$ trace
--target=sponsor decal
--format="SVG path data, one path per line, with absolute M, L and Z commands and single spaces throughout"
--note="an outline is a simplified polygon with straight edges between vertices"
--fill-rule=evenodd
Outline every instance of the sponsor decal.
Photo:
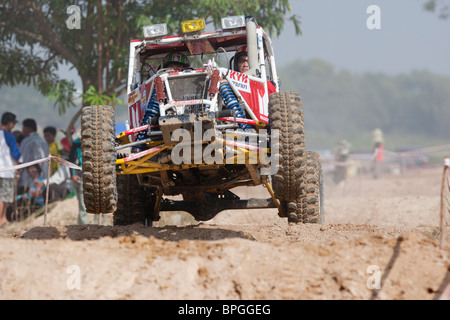
M 230 71 L 229 77 L 230 83 L 237 90 L 249 93 L 251 92 L 251 90 L 249 82 L 248 75 L 243 74 L 235 71 Z
M 140 93 L 141 101 L 141 106 L 145 106 L 147 105 L 146 100 L 147 102 L 147 96 L 146 92 L 147 90 L 147 86 L 145 85 L 141 85 L 139 89 Z
M 251 79 L 248 75 L 244 74 L 234 71 L 230 71 L 228 79 L 231 85 L 235 90 L 239 92 L 242 98 L 247 104 L 253 112 L 257 119 L 266 123 L 268 123 L 268 96 L 265 90 L 264 83 Z
M 139 90 L 137 89 L 135 90 L 129 94 L 128 99 L 128 104 L 131 105 L 129 104 L 134 104 L 139 97 Z

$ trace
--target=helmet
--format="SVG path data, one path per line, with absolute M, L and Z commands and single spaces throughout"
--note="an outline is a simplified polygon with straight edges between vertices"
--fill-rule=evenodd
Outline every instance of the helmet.
M 164 68 L 171 63 L 179 63 L 183 65 L 184 67 L 188 67 L 190 66 L 190 62 L 188 58 L 184 54 L 178 53 L 169 53 L 163 60 L 163 66 Z
M 246 53 L 247 51 L 247 46 L 245 45 L 243 46 L 237 49 L 239 50 L 236 51 L 236 55 L 243 53 Z

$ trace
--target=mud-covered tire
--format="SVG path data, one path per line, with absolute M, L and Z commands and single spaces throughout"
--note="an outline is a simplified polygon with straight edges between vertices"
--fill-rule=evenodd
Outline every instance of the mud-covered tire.
M 306 151 L 306 168 L 304 177 L 305 183 L 302 193 L 296 201 L 289 202 L 287 205 L 288 209 L 288 219 L 290 222 L 303 223 L 317 223 L 324 224 L 324 212 L 323 199 L 324 201 L 323 176 L 319 154 L 311 151 Z
M 305 140 L 303 110 L 302 101 L 298 92 L 278 92 L 270 95 L 269 102 L 269 121 L 272 138 L 272 150 L 278 149 L 279 153 L 277 171 L 272 177 L 272 185 L 276 198 L 282 201 L 295 201 L 300 195 L 305 170 L 304 165 Z M 279 141 L 277 145 L 273 137 L 276 129 L 279 133 Z
M 150 192 L 140 185 L 136 175 L 117 175 L 117 184 L 118 198 L 117 209 L 113 215 L 113 225 L 122 225 L 120 226 L 131 225 L 136 223 L 145 224 L 146 219 L 147 217 L 147 225 L 151 225 L 152 221 L 151 216 L 148 215 L 154 210 L 155 197 L 154 193 Z
M 83 182 L 83 189 L 84 201 L 87 213 L 98 214 L 106 214 L 116 212 L 117 201 L 116 178 L 116 168 L 115 163 L 116 159 L 115 140 L 115 121 L 114 110 L 112 106 L 87 106 L 82 109 L 81 122 L 81 139 Z

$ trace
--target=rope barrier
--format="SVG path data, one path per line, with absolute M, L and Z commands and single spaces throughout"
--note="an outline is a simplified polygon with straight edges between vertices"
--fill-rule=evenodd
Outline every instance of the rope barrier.
M 445 155 L 450 149 L 450 144 L 442 145 L 405 151 L 393 151 L 385 149 L 384 151 L 384 157 L 383 164 L 387 165 L 392 164 L 398 164 L 400 170 L 406 168 L 410 165 L 414 166 L 416 161 L 426 164 L 428 160 L 428 155 L 433 155 L 436 157 L 440 155 Z M 363 169 L 368 169 L 374 162 L 374 153 L 350 153 L 345 161 L 338 161 L 332 153 L 321 156 L 322 165 L 326 165 L 331 168 L 344 167 L 354 168 L 358 170 Z
M 18 165 L 12 167 L 6 168 L 0 168 L 0 172 L 13 171 L 21 169 L 41 163 L 48 161 L 53 160 L 61 164 L 63 164 L 72 168 L 76 170 L 82 170 L 82 168 L 68 161 L 61 158 L 55 156 L 49 155 L 48 157 L 41 159 L 36 160 Z
M 48 166 L 46 186 L 46 196 L 44 216 L 44 226 L 46 225 L 48 206 L 49 189 L 50 167 L 51 161 L 53 160 L 61 164 L 69 167 L 76 170 L 82 170 L 82 168 L 68 161 L 58 157 L 50 155 L 46 158 L 40 159 L 25 163 L 11 167 L 7 168 L 0 169 L 0 172 L 13 171 L 21 169 L 32 166 L 36 164 L 42 163 L 48 161 Z

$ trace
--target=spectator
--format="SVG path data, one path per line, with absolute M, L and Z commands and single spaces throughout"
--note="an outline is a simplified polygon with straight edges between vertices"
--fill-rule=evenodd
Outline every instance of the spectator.
M 44 138 L 48 144 L 49 150 L 49 151 L 52 156 L 61 157 L 61 152 L 62 148 L 61 147 L 55 139 L 56 137 L 57 131 L 55 127 L 49 126 L 45 128 L 44 128 L 43 132 L 44 134 Z M 51 163 L 51 172 L 50 174 L 52 175 L 57 171 L 60 166 L 59 162 L 53 161 Z
M 30 162 L 36 160 L 46 158 L 49 154 L 49 150 L 47 142 L 43 138 L 38 135 L 37 131 L 37 127 L 36 123 L 34 119 L 25 119 L 23 122 L 23 131 L 24 139 L 20 145 L 19 149 L 22 155 L 22 159 L 24 163 Z M 19 182 L 18 189 L 18 194 L 23 193 L 23 190 L 31 187 L 33 180 L 31 180 L 26 170 L 24 170 L 21 175 Z M 47 177 L 47 168 L 48 164 L 44 162 L 40 164 L 42 175 Z
M 8 168 L 13 166 L 19 162 L 21 155 L 17 145 L 16 138 L 11 132 L 17 122 L 15 115 L 9 112 L 5 112 L 2 116 L 0 130 L 0 168 Z M 0 172 L 0 228 L 10 224 L 6 217 L 7 207 L 7 203 L 11 203 L 14 202 L 14 171 L 9 171 L 5 172 Z
M 44 206 L 46 197 L 47 179 L 42 174 L 40 166 L 37 164 L 27 168 L 28 174 L 33 181 L 30 188 L 27 192 L 16 197 L 18 201 L 22 199 L 31 200 L 36 204 L 40 206 Z M 70 186 L 67 185 L 67 179 L 69 179 L 69 169 L 65 166 L 61 166 L 55 174 L 50 177 L 49 182 L 49 197 L 48 202 L 50 203 L 59 200 L 63 200 L 70 192 Z
M 16 198 L 17 202 L 23 199 L 29 200 L 33 200 L 35 204 L 40 206 L 44 206 L 45 202 L 45 192 L 46 186 L 43 182 L 44 179 L 40 166 L 37 164 L 34 165 L 29 167 L 28 166 L 26 170 L 32 182 L 29 189 L 23 194 L 19 194 Z
M 49 197 L 50 201 L 63 200 L 71 193 L 73 189 L 73 185 L 72 180 L 70 174 L 70 168 L 62 164 L 55 173 L 50 177 L 49 182 Z M 46 184 L 47 182 L 46 176 L 42 182 L 42 183 Z
M 381 178 L 383 175 L 384 149 L 384 140 L 382 131 L 379 129 L 375 129 L 372 133 L 374 147 L 373 145 L 373 154 L 372 158 L 373 162 L 373 178 L 376 179 Z
M 89 224 L 89 218 L 84 202 L 82 172 L 78 170 L 71 169 L 71 177 L 74 183 L 74 187 L 78 201 L 79 210 L 78 219 L 78 224 L 82 225 Z M 78 138 L 73 141 L 70 152 L 69 159 L 68 160 L 81 167 L 82 165 L 81 144 L 81 140 Z M 95 215 L 94 219 L 94 223 L 98 224 L 99 215 Z M 102 224 L 104 225 L 106 220 L 105 216 L 102 214 Z
M 64 138 L 60 139 L 62 140 L 60 141 L 63 148 L 62 152 L 60 153 L 64 156 L 68 156 L 70 152 L 71 147 L 69 141 L 69 140 L 65 131 L 61 129 L 58 130 L 64 134 Z M 72 127 L 71 131 L 72 137 L 74 133 L 75 133 L 76 129 L 75 127 Z
M 351 143 L 346 140 L 340 140 L 336 148 L 335 153 L 335 162 L 336 160 L 334 175 L 334 181 L 336 184 L 340 184 L 344 182 L 346 180 L 347 176 L 347 172 L 348 158 L 350 153 Z
M 16 138 L 17 146 L 20 146 L 21 143 L 24 138 L 23 133 L 19 130 L 14 130 L 12 133 L 15 137 Z

